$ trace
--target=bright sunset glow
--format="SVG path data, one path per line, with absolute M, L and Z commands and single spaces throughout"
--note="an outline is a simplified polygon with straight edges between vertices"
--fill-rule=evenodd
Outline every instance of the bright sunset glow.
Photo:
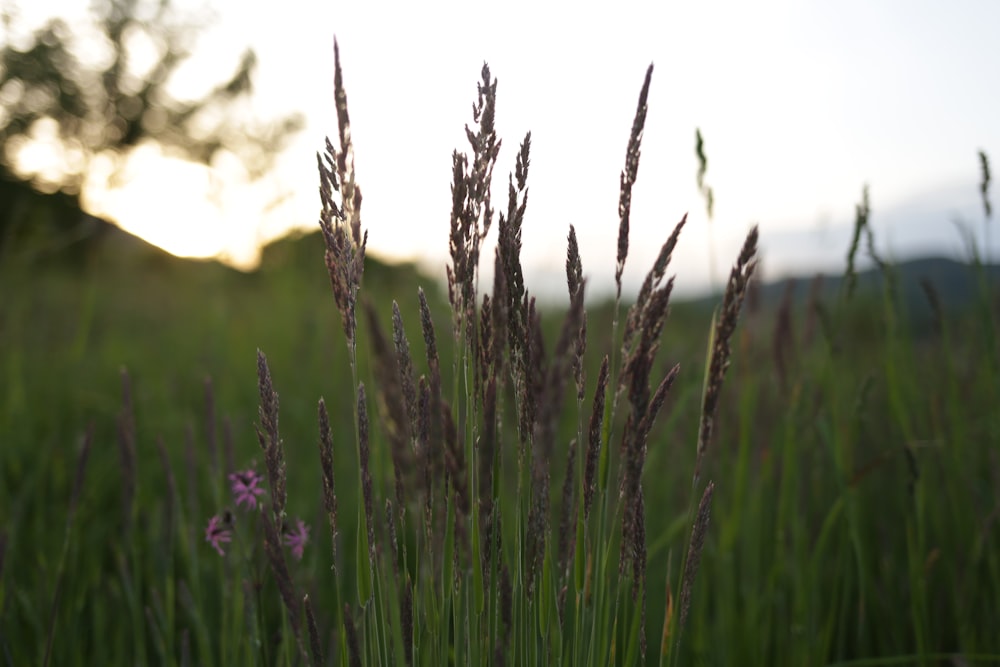
M 121 178 L 121 186 L 109 191 L 101 186 L 110 175 L 99 171 L 92 178 L 86 191 L 85 204 L 95 213 L 115 221 L 124 229 L 177 256 L 200 258 L 216 257 L 241 269 L 252 269 L 258 261 L 260 244 L 272 239 L 259 236 L 266 229 L 260 222 L 265 207 L 262 199 L 265 192 L 264 184 L 249 185 L 235 176 L 225 179 L 214 169 L 176 159 L 166 158 L 152 147 L 136 150 Z
M 499 80 L 497 126 L 503 144 L 494 181 L 498 211 L 506 206 L 507 174 L 525 131 L 533 132 L 529 206 L 524 232 L 524 261 L 528 281 L 560 277 L 568 225 L 578 230 L 584 267 L 593 285 L 606 284 L 613 272 L 619 173 L 645 67 L 655 63 L 640 169 L 633 199 L 632 247 L 625 275 L 633 281 L 645 272 L 668 231 L 685 212 L 691 213 L 676 266 L 681 291 L 707 286 L 710 246 L 720 258 L 732 257 L 750 224 L 759 221 L 766 274 L 839 268 L 862 184 L 870 184 L 875 237 L 889 255 L 963 252 L 954 222 L 964 220 L 978 235 L 982 229 L 977 149 L 1000 161 L 1000 94 L 987 75 L 1000 60 L 1000 4 L 989 0 L 808 3 L 790 2 L 617 3 L 604 5 L 513 3 L 475 5 L 283 2 L 278 12 L 273 4 L 213 0 L 221 23 L 202 39 L 198 62 L 251 45 L 260 57 L 256 104 L 260 116 L 302 110 L 309 122 L 272 177 L 252 186 L 241 181 L 236 170 L 219 174 L 138 155 L 128 185 L 117 192 L 87 192 L 89 198 L 123 227 L 178 255 L 223 256 L 242 267 L 253 265 L 259 245 L 295 227 L 314 228 L 317 210 L 315 152 L 336 128 L 332 99 L 332 36 L 339 39 L 353 127 L 358 181 L 365 195 L 362 213 L 371 252 L 394 258 L 419 259 L 438 271 L 446 261 L 451 150 L 467 150 L 464 132 L 484 59 Z M 716 209 L 711 229 L 695 184 L 694 128 L 703 130 Z

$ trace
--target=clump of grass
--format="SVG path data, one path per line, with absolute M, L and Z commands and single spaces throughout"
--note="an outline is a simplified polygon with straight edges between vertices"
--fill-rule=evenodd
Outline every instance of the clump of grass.
M 566 265 L 569 305 L 550 350 L 536 303 L 524 284 L 520 263 L 521 230 L 526 211 L 531 134 L 522 141 L 509 182 L 507 213 L 500 212 L 493 292 L 479 295 L 478 276 L 481 246 L 492 225 L 491 185 L 501 143 L 495 132 L 497 81 L 484 64 L 473 110 L 474 127 L 465 128 L 472 154 L 454 152 L 447 282 L 455 342 L 451 394 L 446 391 L 433 316 L 423 289 L 417 293 L 425 354 L 419 379 L 399 307 L 392 303 L 392 346 L 383 333 L 375 306 L 366 306 L 382 440 L 369 428 L 368 393 L 357 377 L 357 307 L 367 235 L 360 223 L 360 192 L 353 169 L 353 149 L 339 54 L 335 47 L 335 90 L 340 148 L 328 143 L 319 161 L 322 229 L 331 284 L 349 349 L 355 390 L 360 497 L 355 557 L 342 572 L 337 563 L 338 522 L 329 418 L 321 400 L 319 416 L 323 503 L 332 533 L 334 575 L 345 602 L 334 631 L 345 641 L 339 655 L 352 664 L 384 663 L 401 650 L 407 663 L 514 664 L 636 664 L 646 659 L 646 512 L 642 480 L 655 422 L 681 369 L 674 363 L 660 379 L 653 377 L 674 281 L 665 277 L 687 217 L 682 218 L 664 244 L 628 313 L 621 341 L 617 335 L 617 304 L 612 349 L 603 354 L 585 441 L 583 433 L 587 342 L 584 271 L 573 226 L 569 229 Z M 696 487 L 731 351 L 729 345 L 756 257 L 757 227 L 750 233 L 733 270 L 713 334 L 697 450 Z M 628 252 L 632 191 L 636 183 L 653 66 L 649 67 L 642 85 L 620 181 L 618 246 L 615 275 L 618 304 Z M 283 516 L 284 479 L 277 428 L 277 401 L 263 354 L 260 358 L 261 434 L 276 520 Z M 265 546 L 301 657 L 319 660 L 317 621 L 305 604 L 311 650 L 305 651 L 299 602 L 276 540 L 277 527 L 265 519 Z M 681 611 L 676 637 L 688 613 L 714 486 L 710 482 L 696 511 L 681 580 Z M 390 484 L 373 470 L 373 446 L 387 445 L 393 470 Z M 569 395 L 577 399 L 577 437 L 564 441 L 561 428 Z M 423 530 L 407 523 L 408 511 L 423 508 Z M 554 505 L 549 488 L 561 474 L 561 490 Z M 627 397 L 627 414 L 617 415 L 620 395 Z M 384 498 L 385 514 L 376 517 L 378 498 Z M 354 587 L 346 582 L 347 570 L 357 574 Z M 617 470 L 617 491 L 608 482 Z M 619 428 L 621 446 L 611 447 Z M 660 660 L 671 659 L 665 644 Z M 422 466 L 422 477 L 408 473 Z

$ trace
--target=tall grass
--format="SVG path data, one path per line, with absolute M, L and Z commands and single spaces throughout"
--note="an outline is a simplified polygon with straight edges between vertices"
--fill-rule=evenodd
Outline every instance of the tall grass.
M 587 390 L 583 372 L 586 343 L 583 272 L 572 227 L 567 256 L 568 309 L 552 352 L 546 353 L 540 313 L 523 283 L 520 261 L 520 231 L 526 207 L 530 135 L 523 140 L 509 184 L 508 213 L 499 213 L 494 290 L 480 298 L 478 272 L 482 243 L 492 224 L 491 185 L 500 146 L 494 127 L 497 83 L 485 65 L 468 134 L 471 155 L 454 152 L 448 285 L 454 349 L 450 395 L 443 380 L 435 327 L 422 291 L 419 295 L 427 373 L 415 379 L 409 343 L 398 307 L 392 308 L 394 350 L 390 350 L 372 307 L 368 308 L 380 407 L 393 471 L 393 484 L 381 489 L 373 482 L 367 392 L 356 371 L 357 313 L 367 235 L 361 224 L 361 191 L 354 173 L 350 123 L 339 53 L 335 47 L 335 91 L 340 147 L 328 146 L 319 159 L 326 265 L 347 343 L 357 407 L 355 429 L 360 474 L 356 547 L 346 569 L 335 568 L 335 588 L 344 601 L 337 628 L 351 663 L 382 664 L 402 655 L 425 664 L 521 664 L 553 661 L 580 664 L 634 663 L 647 655 L 645 505 L 642 480 L 649 435 L 679 369 L 675 365 L 651 390 L 650 379 L 668 310 L 672 279 L 661 285 L 684 220 L 666 242 L 628 315 L 621 345 L 609 351 L 593 410 L 585 465 L 575 465 Z M 699 464 L 710 442 L 717 401 L 731 352 L 729 345 L 755 258 L 757 233 L 754 228 L 734 268 L 714 333 L 697 445 Z M 277 427 L 277 403 L 265 357 L 259 356 L 261 440 L 270 482 L 274 523 L 284 522 L 284 466 Z M 628 248 L 632 185 L 636 182 L 652 67 L 643 84 L 622 170 L 616 279 L 619 297 Z M 681 635 L 709 517 L 710 484 L 697 511 L 683 571 L 680 620 L 665 618 L 666 636 Z M 321 401 L 320 424 L 324 498 L 336 558 L 339 535 L 328 421 Z M 306 660 L 297 597 L 287 591 L 294 586 L 282 560 L 272 555 L 271 564 L 301 656 Z M 577 440 L 563 442 L 559 429 L 571 390 L 577 399 Z M 560 506 L 553 506 L 550 489 L 565 456 Z M 620 396 L 628 402 L 624 425 L 617 419 Z M 312 636 L 312 661 L 320 660 L 320 641 Z M 616 429 L 622 429 L 620 451 L 612 455 Z M 669 640 L 659 647 L 669 663 Z M 700 493 L 697 468 L 691 493 Z
M 520 261 L 522 226 L 528 218 L 529 133 L 515 151 L 505 210 L 494 210 L 492 178 L 502 154 L 495 128 L 498 84 L 485 65 L 477 87 L 466 152 L 454 151 L 447 297 L 410 279 L 393 282 L 365 254 L 360 174 L 355 173 L 345 80 L 335 48 L 336 139 L 319 156 L 322 246 L 312 249 L 315 270 L 261 276 L 267 281 L 196 311 L 185 310 L 177 283 L 151 277 L 138 299 L 117 279 L 81 285 L 74 275 L 38 276 L 35 299 L 20 297 L 27 278 L 2 266 L 0 424 L 0 659 L 9 664 L 767 664 L 981 664 L 1000 661 L 1000 559 L 996 391 L 993 288 L 981 270 L 983 296 L 969 318 L 949 315 L 938 298 L 937 330 L 925 337 L 912 334 L 895 269 L 878 254 L 866 191 L 857 214 L 844 291 L 830 302 L 815 282 L 805 313 L 797 312 L 791 286 L 776 312 L 742 307 L 753 291 L 758 232 L 751 228 L 714 311 L 671 303 L 670 261 L 682 242 L 685 215 L 667 238 L 635 297 L 622 296 L 633 192 L 640 194 L 639 166 L 652 66 L 642 82 L 620 179 L 615 302 L 585 310 L 586 275 L 572 226 L 567 231 L 567 307 L 543 314 L 524 282 Z M 852 277 L 861 251 L 868 252 L 883 276 L 881 293 L 866 292 Z M 214 381 L 186 375 L 181 361 L 213 371 Z M 479 285 L 483 259 L 496 267 L 489 291 Z M 206 285 L 191 278 L 182 295 L 206 298 Z M 482 258 L 483 241 L 496 228 L 496 254 Z

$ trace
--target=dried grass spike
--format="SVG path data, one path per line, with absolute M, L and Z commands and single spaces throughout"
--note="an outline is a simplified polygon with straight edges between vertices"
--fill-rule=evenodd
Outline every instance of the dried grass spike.
M 359 640 L 352 616 L 350 605 L 345 602 L 343 618 L 347 647 L 348 647 L 349 665 L 352 667 L 362 667 L 362 661 Z
M 651 295 L 658 289 L 672 258 L 672 254 L 676 247 L 681 232 L 687 222 L 687 214 L 685 214 L 661 248 L 652 268 L 647 274 L 641 287 L 635 304 L 629 309 L 623 340 L 623 349 L 627 351 L 631 346 L 631 342 L 646 312 Z
M 396 352 L 391 348 L 370 300 L 365 299 L 365 311 L 368 323 L 369 338 L 374 364 L 374 374 L 377 388 L 376 401 L 381 418 L 380 423 L 390 445 L 390 456 L 393 468 L 397 507 L 404 508 L 404 498 L 403 477 L 405 472 L 412 469 L 410 422 L 403 390 L 399 363 Z
M 340 150 L 336 150 L 327 138 L 326 143 L 326 155 L 316 157 L 321 180 L 320 191 L 322 205 L 319 222 L 326 246 L 325 259 L 336 304 L 340 313 L 353 365 L 356 345 L 356 302 L 363 275 L 367 233 L 361 230 L 360 212 L 362 200 L 361 190 L 355 182 L 354 157 L 346 95 L 340 63 L 338 44 L 334 41 L 335 65 L 334 90 L 337 113 Z M 333 199 L 333 191 L 341 192 L 341 202 L 339 206 Z
M 384 517 L 392 549 L 391 559 L 394 573 L 398 578 L 399 572 L 399 562 L 401 559 L 400 544 L 397 537 L 393 507 L 391 499 L 385 498 Z
M 758 238 L 758 229 L 755 224 L 749 232 L 737 261 L 731 271 L 724 296 L 721 310 L 716 319 L 714 331 L 711 339 L 712 349 L 703 397 L 694 476 L 695 485 L 700 478 L 702 462 L 713 432 L 715 415 L 724 378 L 731 361 L 730 339 L 736 328 L 748 284 L 755 270 Z
M 559 525 L 558 556 L 560 577 L 567 571 L 573 559 L 573 553 L 576 543 L 574 525 L 577 514 L 576 507 L 576 496 L 574 492 L 576 485 L 575 473 L 576 467 L 577 440 L 573 438 L 568 449 L 565 472 L 561 494 L 561 515 Z
M 301 653 L 304 653 L 301 632 L 299 600 L 289 572 L 283 550 L 280 530 L 271 519 L 266 512 L 261 512 L 261 518 L 264 535 L 264 548 L 281 597 L 288 613 L 289 621 Z
M 333 445 L 332 434 L 324 399 L 320 398 L 318 409 L 319 433 L 320 433 L 319 448 L 323 488 L 323 500 L 324 508 L 327 514 L 331 535 L 333 569 L 337 572 L 337 543 L 338 533 L 336 488 L 333 463 Z
M 323 658 L 318 627 L 308 594 L 303 596 L 303 606 L 307 622 L 307 627 L 313 664 L 318 666 L 323 664 Z
M 413 611 L 413 588 L 408 573 L 403 587 L 401 603 L 400 604 L 400 614 L 405 658 L 407 665 L 413 665 L 413 628 L 414 624 Z
M 989 188 L 991 180 L 991 176 L 989 162 L 987 154 L 982 150 L 978 150 L 978 156 L 980 161 L 981 175 L 980 191 L 984 209 L 985 218 L 988 220 L 992 218 L 992 209 L 989 197 Z
M 417 433 L 417 395 L 414 380 L 414 370 L 409 346 L 398 304 L 394 299 L 392 305 L 393 313 L 392 317 L 393 327 L 393 341 L 396 352 L 401 388 L 406 407 L 407 415 L 410 422 L 411 435 Z
M 368 420 L 365 387 L 363 383 L 359 383 L 357 394 L 357 411 L 358 423 L 359 457 L 361 472 L 361 478 L 369 551 L 370 563 L 375 564 L 376 550 L 374 530 L 373 485 L 370 467 L 369 424 Z
M 566 267 L 567 280 L 569 295 L 571 299 L 575 296 L 576 292 L 581 288 L 583 279 L 582 272 L 582 266 L 576 234 L 574 226 L 570 225 L 567 242 L 568 240 Z
M 862 234 L 868 224 L 869 210 L 869 189 L 867 184 L 863 187 L 862 200 L 856 207 L 856 214 L 851 243 L 848 251 L 847 262 L 847 267 L 845 275 L 845 289 L 846 297 L 850 298 L 853 294 L 857 280 L 855 261 Z
M 259 414 L 260 424 L 256 429 L 259 443 L 263 451 L 272 500 L 272 505 L 279 532 L 283 529 L 286 500 L 286 470 L 282 445 L 278 429 L 278 410 L 279 402 L 278 395 L 274 389 L 266 357 L 262 351 L 257 350 L 258 381 L 260 398 Z
M 640 94 L 627 149 L 625 167 L 621 173 L 620 184 L 619 219 L 620 219 L 615 277 L 617 289 L 617 298 L 621 297 L 621 280 L 628 251 L 631 198 L 631 191 L 636 179 L 639 164 L 640 148 L 647 112 L 647 99 L 653 68 L 651 63 L 647 70 Z
M 692 531 L 683 571 L 680 596 L 680 612 L 677 629 L 678 641 L 683 630 L 689 612 L 692 592 L 709 523 L 712 497 L 714 492 L 714 483 L 709 482 L 699 503 L 694 525 Z
M 609 356 L 605 355 L 599 372 L 598 379 L 589 426 L 588 445 L 586 454 L 584 478 L 584 517 L 589 517 L 595 491 L 597 467 L 601 449 L 606 392 L 609 378 Z

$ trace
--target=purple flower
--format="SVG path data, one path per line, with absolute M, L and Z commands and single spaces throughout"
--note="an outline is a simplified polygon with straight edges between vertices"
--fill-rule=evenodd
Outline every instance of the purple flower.
M 210 543 L 213 548 L 218 552 L 220 556 L 224 556 L 225 552 L 222 548 L 222 543 L 227 543 L 231 542 L 232 536 L 231 526 L 232 522 L 232 518 L 228 511 L 224 516 L 217 515 L 212 517 L 209 522 L 205 532 L 205 541 Z
M 258 504 L 257 497 L 264 493 L 264 489 L 259 486 L 263 480 L 263 476 L 259 475 L 254 469 L 248 469 L 244 471 L 239 471 L 228 475 L 231 485 L 231 489 L 234 496 L 237 507 L 245 503 L 251 509 L 256 509 Z
M 297 560 L 301 560 L 305 546 L 308 541 L 309 531 L 310 529 L 302 519 L 296 519 L 296 528 L 287 527 L 285 532 L 284 539 L 285 545 L 291 547 L 292 552 Z

